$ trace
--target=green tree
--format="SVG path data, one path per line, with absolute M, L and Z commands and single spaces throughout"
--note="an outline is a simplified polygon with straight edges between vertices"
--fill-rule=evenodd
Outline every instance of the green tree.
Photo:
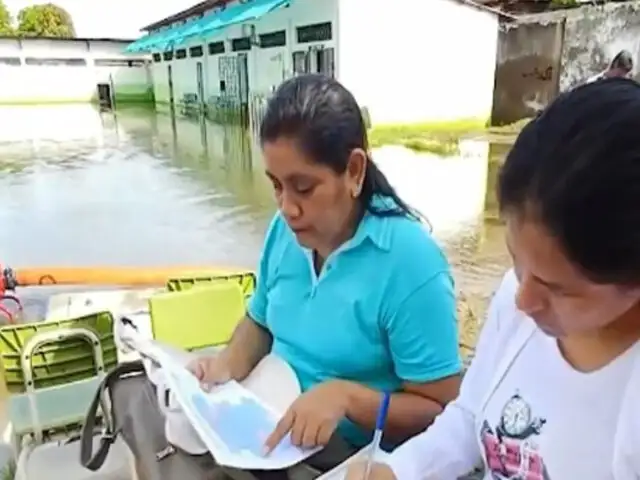
M 72 38 L 76 36 L 72 18 L 66 10 L 52 3 L 48 3 L 24 7 L 18 14 L 18 21 L 17 34 L 20 36 Z
M 5 3 L 1 0 L 0 1 L 0 36 L 4 36 L 13 35 L 14 31 L 12 25 L 12 18 L 10 13 Z

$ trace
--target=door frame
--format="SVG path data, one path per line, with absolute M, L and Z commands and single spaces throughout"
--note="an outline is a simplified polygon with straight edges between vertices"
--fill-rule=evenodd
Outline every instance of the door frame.
M 204 74 L 204 69 L 202 61 L 196 61 L 196 78 L 197 92 L 201 108 L 204 108 L 206 104 L 205 97 Z
M 171 64 L 167 66 L 168 83 L 169 91 L 169 102 L 172 107 L 174 106 L 174 94 L 173 75 L 172 66 Z

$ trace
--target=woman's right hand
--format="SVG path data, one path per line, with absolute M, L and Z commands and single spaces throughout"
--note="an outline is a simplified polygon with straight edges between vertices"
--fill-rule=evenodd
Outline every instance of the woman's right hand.
M 381 463 L 373 463 L 367 479 L 370 480 L 397 480 L 392 470 L 388 465 Z M 347 472 L 345 479 L 348 480 L 363 480 L 366 469 L 366 464 L 363 462 L 358 462 L 349 466 Z
M 231 378 L 230 368 L 226 356 L 222 354 L 216 354 L 194 359 L 187 365 L 187 369 L 196 377 L 204 389 L 208 390 L 214 386 L 228 382 Z

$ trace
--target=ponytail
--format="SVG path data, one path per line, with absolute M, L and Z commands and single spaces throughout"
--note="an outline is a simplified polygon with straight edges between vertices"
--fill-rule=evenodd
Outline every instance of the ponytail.
M 431 225 L 427 218 L 404 202 L 398 195 L 389 182 L 386 176 L 379 169 L 370 156 L 368 156 L 362 190 L 360 197 L 359 197 L 365 209 L 375 216 L 405 216 L 420 221 L 425 221 L 431 230 Z M 372 200 L 377 196 L 392 200 L 385 205 L 380 206 L 375 204 Z

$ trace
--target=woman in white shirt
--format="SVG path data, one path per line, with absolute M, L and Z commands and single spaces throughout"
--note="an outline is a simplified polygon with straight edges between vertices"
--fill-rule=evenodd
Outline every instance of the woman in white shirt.
M 640 476 L 640 236 L 640 85 L 631 80 L 617 78 L 586 84 L 560 96 L 521 132 L 506 160 L 498 181 L 498 199 L 507 228 L 507 243 L 515 269 L 507 273 L 492 302 L 473 362 L 464 379 L 459 397 L 447 407 L 430 428 L 403 444 L 382 463 L 374 464 L 369 480 L 454 480 L 483 464 L 485 480 L 637 480 Z M 361 480 L 363 465 L 353 465 L 347 478 Z

